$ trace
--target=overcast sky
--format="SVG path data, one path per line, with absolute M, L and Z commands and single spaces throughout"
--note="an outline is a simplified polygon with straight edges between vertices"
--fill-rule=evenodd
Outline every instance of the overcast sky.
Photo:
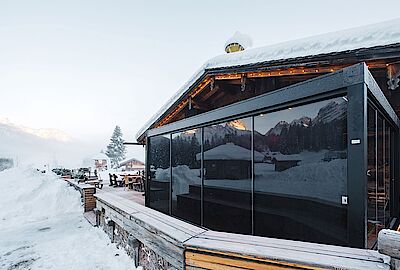
M 181 86 L 206 60 L 224 52 L 224 42 L 237 30 L 252 36 L 254 47 L 382 21 L 399 17 L 400 1 L 255 1 L 116 1 L 55 0 L 41 1 L 0 0 L 0 117 L 7 117 L 13 122 L 35 128 L 56 128 L 64 131 L 81 141 L 98 145 L 99 150 L 105 147 L 115 125 L 121 125 L 125 140 L 132 141 L 137 131 Z M 135 155 L 142 157 L 142 150 L 132 150 Z

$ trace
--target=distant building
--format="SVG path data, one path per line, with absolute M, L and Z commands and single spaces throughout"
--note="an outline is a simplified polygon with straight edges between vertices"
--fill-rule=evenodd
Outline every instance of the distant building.
M 216 147 L 204 152 L 204 157 L 205 179 L 245 179 L 251 177 L 251 163 L 252 155 L 251 150 L 245 148 L 234 144 L 235 143 L 225 143 L 227 144 L 220 145 Z M 260 153 L 256 152 L 255 155 L 255 161 L 260 162 L 263 160 L 264 156 Z M 201 158 L 200 154 L 198 154 L 196 159 L 200 160 Z
M 141 171 L 145 169 L 145 166 L 143 162 L 137 159 L 132 157 L 124 160 L 119 163 L 119 168 L 122 168 L 123 171 L 133 171 L 137 170 Z
M 110 160 L 107 155 L 106 155 L 103 153 L 99 153 L 92 157 L 92 159 L 94 162 L 94 168 L 98 170 L 107 170 L 110 166 Z
M 281 155 L 277 155 L 272 158 L 272 161 L 275 165 L 275 171 L 276 171 L 280 172 L 296 166 L 298 166 L 298 164 L 301 160 L 301 158 L 297 155 L 285 155 L 279 154 Z

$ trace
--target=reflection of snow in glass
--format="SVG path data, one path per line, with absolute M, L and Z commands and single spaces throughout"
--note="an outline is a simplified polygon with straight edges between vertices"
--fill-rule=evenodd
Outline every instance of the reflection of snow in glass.
M 233 143 L 225 143 L 227 144 L 220 145 L 209 150 L 204 152 L 204 160 L 244 160 L 251 161 L 251 150 L 245 148 L 240 146 L 238 146 Z M 254 151 L 255 161 L 262 161 L 264 157 L 261 153 Z M 197 160 L 201 160 L 201 152 L 195 156 Z
M 173 179 L 172 183 L 173 187 L 173 199 L 176 199 L 176 195 L 181 194 L 187 194 L 189 191 L 189 186 L 192 185 L 201 185 L 200 170 L 201 169 L 190 169 L 188 166 L 184 165 L 179 165 L 181 166 L 173 167 L 172 170 L 172 175 Z
M 276 171 L 274 164 L 266 163 L 255 163 L 255 192 L 260 193 L 273 193 L 312 198 L 327 201 L 334 203 L 338 203 L 342 195 L 347 193 L 347 159 L 334 159 L 328 162 L 324 162 L 323 159 L 327 151 L 322 151 L 318 152 L 303 152 L 298 155 L 302 159 L 299 163 L 299 165 L 280 172 Z M 182 165 L 173 168 L 174 186 L 174 194 L 188 194 L 189 185 L 199 185 L 201 182 L 199 169 L 190 169 L 188 166 Z M 250 192 L 250 184 L 251 179 L 244 179 L 236 180 L 222 179 L 214 180 L 205 180 L 205 185 L 210 186 L 228 189 L 246 190 Z M 162 175 L 169 174 L 169 170 L 158 169 L 157 174 Z M 167 179 L 164 176 L 157 179 Z

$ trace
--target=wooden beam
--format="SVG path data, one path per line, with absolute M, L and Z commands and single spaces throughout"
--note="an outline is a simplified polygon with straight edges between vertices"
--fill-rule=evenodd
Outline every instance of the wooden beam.
M 157 127 L 161 126 L 165 124 L 170 120 L 184 108 L 188 103 L 188 99 L 184 99 L 176 108 L 176 109 L 159 122 L 159 124 L 155 126 Z M 193 91 L 192 93 L 189 93 L 189 95 L 192 99 L 198 94 L 211 82 L 211 78 L 210 77 L 206 77 Z
M 134 142 L 125 142 L 122 144 L 127 145 L 139 145 L 144 146 L 145 144 L 144 143 Z
M 192 99 L 202 92 L 206 87 L 209 84 L 214 81 L 229 81 L 230 84 L 240 84 L 240 80 L 245 74 L 247 78 L 277 77 L 297 75 L 301 75 L 324 74 L 334 72 L 355 63 L 351 62 L 344 64 L 337 64 L 333 65 L 327 61 L 323 62 L 319 62 L 301 63 L 289 66 L 285 66 L 285 68 L 274 66 L 265 67 L 264 70 L 248 72 L 218 73 L 212 76 L 207 76 L 189 95 Z M 161 126 L 167 123 L 176 115 L 188 104 L 188 100 L 185 99 L 169 114 L 160 121 L 156 126 L 157 127 Z M 384 59 L 379 59 L 381 60 L 368 61 L 367 64 L 370 69 L 385 68 L 387 64 Z M 330 60 L 335 60 L 335 57 Z M 239 80 L 238 83 L 234 80 Z M 214 94 L 210 94 L 211 97 Z
M 210 90 L 202 96 L 200 98 L 201 101 L 205 101 L 206 100 L 210 97 L 215 93 L 220 90 L 220 88 L 217 84 L 215 87 L 214 85 L 214 88 Z

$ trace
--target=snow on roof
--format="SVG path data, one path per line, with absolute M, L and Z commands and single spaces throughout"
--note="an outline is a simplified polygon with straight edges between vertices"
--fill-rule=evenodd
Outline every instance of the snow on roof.
M 251 161 L 251 150 L 242 147 L 231 143 L 225 143 L 227 144 L 220 145 L 209 150 L 204 152 L 204 160 L 242 160 Z M 264 155 L 254 150 L 254 157 L 255 161 L 260 162 L 264 159 Z M 197 153 L 196 157 L 197 161 L 201 159 L 201 155 Z
M 205 72 L 208 69 L 228 67 L 244 65 L 284 59 L 338 52 L 386 45 L 400 43 L 400 18 L 375 24 L 369 25 L 310 37 L 246 50 L 234 53 L 225 54 L 217 56 L 207 61 L 167 102 L 137 133 L 136 140 L 164 113 L 188 90 L 190 86 L 200 78 Z
M 97 153 L 99 154 L 96 154 L 92 156 L 92 160 L 109 160 L 108 156 L 106 154 L 102 153 Z
M 133 157 L 129 158 L 126 158 L 128 159 L 122 160 L 123 161 L 119 162 L 119 166 L 121 166 L 125 165 L 125 164 L 130 162 L 135 161 L 144 165 L 145 164 L 141 161 Z
M 278 161 L 301 161 L 302 159 L 299 155 L 295 154 L 290 155 L 276 154 L 278 155 L 273 155 L 272 158 Z
M 238 43 L 239 44 L 244 48 L 246 49 L 252 46 L 252 39 L 248 35 L 240 33 L 239 31 L 236 31 L 232 37 L 227 40 L 224 47 L 225 47 L 230 44 L 234 43 Z

